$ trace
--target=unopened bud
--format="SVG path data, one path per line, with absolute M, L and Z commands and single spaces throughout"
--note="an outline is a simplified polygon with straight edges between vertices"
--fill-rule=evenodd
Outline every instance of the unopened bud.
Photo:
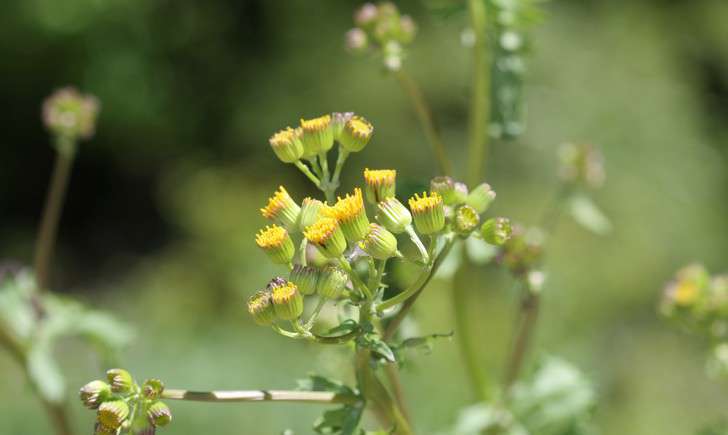
M 363 173 L 366 185 L 365 189 L 367 201 L 372 204 L 375 205 L 384 200 L 395 196 L 396 188 L 396 170 L 390 169 L 371 170 L 366 168 Z
M 123 369 L 117 368 L 107 370 L 106 375 L 111 387 L 111 390 L 116 393 L 125 393 L 131 391 L 132 387 L 134 384 L 133 378 L 129 372 Z
M 296 264 L 293 268 L 288 279 L 297 286 L 302 295 L 311 295 L 316 292 L 320 273 L 318 269 L 313 267 Z
M 161 427 L 165 426 L 171 422 L 172 416 L 170 408 L 164 403 L 160 401 L 157 401 L 151 404 L 147 410 L 147 416 L 149 423 L 156 427 Z
M 400 20 L 399 39 L 403 44 L 407 44 L 411 43 L 414 39 L 416 32 L 417 28 L 416 24 L 412 18 L 407 15 L 403 15 Z
M 367 145 L 373 133 L 374 129 L 373 125 L 363 117 L 358 116 L 354 116 L 346 122 L 342 131 L 339 137 L 339 141 L 342 147 L 349 152 L 359 152 Z
M 303 154 L 303 145 L 301 141 L 302 132 L 301 128 L 293 129 L 289 127 L 274 134 L 269 140 L 270 145 L 277 157 L 284 163 L 293 163 L 299 160 Z
M 348 31 L 345 36 L 345 40 L 346 48 L 350 51 L 354 53 L 360 53 L 366 50 L 368 46 L 368 37 L 366 33 L 362 29 L 358 28 L 353 28 Z
M 485 212 L 497 195 L 486 182 L 479 185 L 469 193 L 465 201 L 466 204 L 474 208 L 478 214 Z
M 354 117 L 354 112 L 335 112 L 331 114 L 332 119 L 331 123 L 335 141 L 336 140 L 340 140 L 340 137 L 346 123 Z
M 321 297 L 329 299 L 335 299 L 340 296 L 348 280 L 348 276 L 344 271 L 337 267 L 332 266 L 328 266 L 322 270 L 318 283 L 317 291 Z
M 355 12 L 354 17 L 354 21 L 356 25 L 365 29 L 370 27 L 376 22 L 378 15 L 378 10 L 377 6 L 372 3 L 365 3 Z
M 80 398 L 86 408 L 93 409 L 99 408 L 100 404 L 111 397 L 111 387 L 107 383 L 100 380 L 95 380 L 88 383 L 81 388 L 79 392 Z
M 510 222 L 507 218 L 501 217 L 488 219 L 482 226 L 481 229 L 481 234 L 483 238 L 487 243 L 498 246 L 502 245 L 511 237 L 512 231 Z
M 302 200 L 301 209 L 299 216 L 299 220 L 298 227 L 301 232 L 316 222 L 320 216 L 320 212 L 324 204 L 319 200 L 307 197 Z
M 161 395 L 164 390 L 164 385 L 162 381 L 158 379 L 147 379 L 142 386 L 142 393 L 144 397 L 151 400 L 155 400 L 161 397 Z
M 467 186 L 463 183 L 457 182 L 448 176 L 439 176 L 432 179 L 430 183 L 430 190 L 435 193 L 439 194 L 442 198 L 445 205 L 451 206 L 460 204 L 464 202 L 468 195 Z
M 56 91 L 43 102 L 42 117 L 45 125 L 56 137 L 74 141 L 78 139 L 87 139 L 94 135 L 96 119 L 99 111 L 99 101 L 93 96 L 80 94 L 74 87 L 66 87 Z
M 377 224 L 371 223 L 369 231 L 365 238 L 359 243 L 359 247 L 374 259 L 384 260 L 395 256 L 397 252 L 397 239 L 393 234 L 383 227 Z
M 300 125 L 303 131 L 302 140 L 304 151 L 304 157 L 310 158 L 317 155 L 328 151 L 333 146 L 334 138 L 331 122 L 331 116 L 327 114 L 320 117 L 308 120 L 300 119 Z
M 412 215 L 402 203 L 396 197 L 391 197 L 378 203 L 377 208 L 378 208 L 377 219 L 384 227 L 393 233 L 398 234 L 404 232 L 408 226 L 412 224 Z

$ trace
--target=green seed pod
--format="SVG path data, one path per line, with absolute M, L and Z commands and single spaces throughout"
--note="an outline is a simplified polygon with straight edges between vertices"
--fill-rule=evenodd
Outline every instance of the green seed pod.
M 248 310 L 256 324 L 263 326 L 272 324 L 276 319 L 276 317 L 273 305 L 270 291 L 261 290 L 257 292 L 250 297 L 247 302 Z
M 317 291 L 321 297 L 329 299 L 335 299 L 340 296 L 348 280 L 347 274 L 339 268 L 334 266 L 328 266 L 322 270 L 318 283 Z
M 288 232 L 282 227 L 275 225 L 267 226 L 256 235 L 256 243 L 269 257 L 272 262 L 278 264 L 289 264 L 292 260 L 295 253 L 295 248 Z
M 95 380 L 88 383 L 81 388 L 79 392 L 80 399 L 87 408 L 92 409 L 97 409 L 100 405 L 103 402 L 111 397 L 111 388 L 109 384 L 100 380 Z
M 478 214 L 485 212 L 497 195 L 486 182 L 479 185 L 469 193 L 465 201 L 466 204 L 474 208 Z
M 97 416 L 98 423 L 106 428 L 113 429 L 119 429 L 129 416 L 130 411 L 129 406 L 122 400 L 113 400 L 104 402 L 98 407 Z
M 334 141 L 334 133 L 330 115 L 327 114 L 320 117 L 309 120 L 300 119 L 300 125 L 303 132 L 302 140 L 304 151 L 303 157 L 311 158 L 332 148 Z
M 320 216 L 321 209 L 325 205 L 319 200 L 310 198 L 309 196 L 303 199 L 299 216 L 298 227 L 300 231 L 304 231 L 308 227 L 314 224 Z
M 480 222 L 480 217 L 474 208 L 468 205 L 461 205 L 456 210 L 453 222 L 455 231 L 462 235 L 468 235 L 477 227 Z
M 397 199 L 393 197 L 381 201 L 377 206 L 378 210 L 377 219 L 386 229 L 396 234 L 403 233 L 412 222 L 412 215 L 402 203 Z
M 346 122 L 339 136 L 339 141 L 342 147 L 349 152 L 359 152 L 366 146 L 371 138 L 374 129 L 372 124 L 363 117 L 354 116 Z
M 359 243 L 359 247 L 372 257 L 376 259 L 383 260 L 396 256 L 397 250 L 397 240 L 394 235 L 382 226 L 374 223 L 370 225 L 370 231 L 363 240 Z
M 297 286 L 301 294 L 305 296 L 312 295 L 316 292 L 319 279 L 320 279 L 320 272 L 317 268 L 296 264 L 293 268 L 289 276 L 289 280 Z
M 164 390 L 164 385 L 162 381 L 158 379 L 147 379 L 142 386 L 142 393 L 144 397 L 151 400 L 155 400 L 159 398 Z
M 107 378 L 111 386 L 111 390 L 115 393 L 125 393 L 130 392 L 134 383 L 133 378 L 129 372 L 123 369 L 115 368 L 116 369 L 111 369 L 106 372 Z
M 164 403 L 160 401 L 155 401 L 157 402 L 152 403 L 147 410 L 147 416 L 149 423 L 155 427 L 163 427 L 169 424 L 172 420 L 172 416 L 170 408 Z
M 272 293 L 272 300 L 276 315 L 282 320 L 294 320 L 299 318 L 303 312 L 303 297 L 294 283 L 289 282 L 282 278 L 274 278 L 268 285 Z
M 409 199 L 409 203 L 416 229 L 420 233 L 426 235 L 436 234 L 444 228 L 445 222 L 445 215 L 443 201 L 442 197 L 438 193 L 433 192 L 429 195 L 424 191 L 421 197 L 417 194 L 413 197 Z
M 335 218 L 327 217 L 322 217 L 315 223 L 309 227 L 304 231 L 304 235 L 310 243 L 318 248 L 320 253 L 329 258 L 339 258 L 346 249 L 347 244 L 345 236 L 340 227 L 338 222 Z
M 278 158 L 285 163 L 293 163 L 299 160 L 303 154 L 303 145 L 301 141 L 302 131 L 300 128 L 294 129 L 287 127 L 286 129 L 276 132 L 269 140 L 269 144 Z
M 511 238 L 512 230 L 510 222 L 507 218 L 500 217 L 488 219 L 482 226 L 481 229 L 481 234 L 483 238 L 487 243 L 498 246 L 502 245 Z

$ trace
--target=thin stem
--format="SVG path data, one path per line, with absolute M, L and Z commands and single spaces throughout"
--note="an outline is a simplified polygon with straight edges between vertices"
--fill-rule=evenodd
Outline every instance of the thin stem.
M 322 173 L 322 177 L 323 179 L 328 181 L 330 180 L 330 176 L 329 172 L 327 155 L 324 151 L 318 155 L 318 158 L 323 172 Z
M 522 301 L 520 311 L 520 320 L 513 348 L 510 354 L 506 368 L 506 373 L 504 383 L 505 389 L 507 392 L 517 379 L 527 353 L 530 341 L 538 316 L 540 301 L 539 294 L 529 290 L 527 294 Z
M 304 329 L 309 330 L 312 328 L 326 302 L 325 298 L 321 297 L 318 302 L 308 321 L 304 325 Z
M 487 37 L 486 1 L 481 0 L 468 0 L 468 6 L 470 18 L 470 22 L 474 37 L 472 68 L 472 82 L 469 127 L 468 164 L 468 184 L 475 185 L 480 181 L 487 156 L 488 136 L 488 127 L 490 120 L 490 88 L 491 84 L 490 71 L 490 60 Z
M 424 263 L 429 263 L 429 255 L 426 248 L 417 234 L 411 224 L 406 226 L 405 230 L 409 236 L 411 241 L 415 244 L 419 251 L 421 256 Z
M 311 172 L 311 171 L 302 161 L 298 160 L 299 161 L 294 162 L 294 164 L 315 186 L 320 187 L 321 183 L 318 177 Z
M 271 325 L 271 326 L 274 331 L 283 336 L 294 339 L 303 339 L 322 344 L 339 344 L 346 343 L 356 338 L 359 333 L 359 329 L 358 328 L 346 334 L 338 336 L 322 336 L 314 334 L 309 331 L 297 332 L 288 331 L 275 324 Z
M 331 183 L 336 186 L 339 186 L 340 175 L 344 165 L 350 153 L 345 149 L 339 145 L 338 150 L 338 155 L 336 165 Z
M 341 395 L 330 392 L 306 391 L 264 390 L 217 391 L 208 391 L 202 392 L 179 389 L 165 389 L 162 393 L 161 397 L 165 399 L 174 400 L 182 400 L 204 402 L 259 402 L 263 401 L 286 402 L 312 403 L 321 404 L 353 404 L 358 403 L 358 398 L 348 395 Z
M 452 166 L 447 156 L 446 150 L 435 122 L 430 108 L 421 90 L 415 81 L 412 77 L 401 68 L 394 74 L 402 88 L 409 97 L 428 140 L 431 144 L 438 164 L 439 171 L 444 175 L 450 174 L 452 170 Z
M 373 296 L 370 289 L 366 285 L 353 270 L 350 265 L 345 258 L 342 257 L 338 259 L 339 266 L 340 265 L 348 275 L 351 280 L 354 287 L 358 289 L 362 293 L 366 299 L 371 300 Z
M 396 363 L 391 364 L 386 364 L 384 367 L 386 377 L 391 387 L 394 399 L 402 415 L 407 422 L 411 422 L 411 418 L 409 410 L 406 403 L 406 399 L 404 395 L 404 390 L 400 379 L 398 367 Z
M 76 144 L 69 139 L 59 141 L 53 170 L 39 229 L 35 252 L 34 268 L 39 291 L 43 291 L 49 286 L 48 278 L 51 265 L 56 238 L 58 225 L 73 164 Z

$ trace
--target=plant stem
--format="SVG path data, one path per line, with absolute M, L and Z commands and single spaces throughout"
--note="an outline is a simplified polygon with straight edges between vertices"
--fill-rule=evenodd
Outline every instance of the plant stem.
M 349 152 L 339 145 L 338 150 L 338 155 L 336 165 L 331 183 L 332 184 L 338 187 L 340 180 L 340 175 L 344 165 L 349 155 Z
M 311 171 L 302 161 L 298 160 L 294 164 L 315 186 L 320 187 L 321 183 L 318 177 L 311 172 Z
M 490 88 L 491 84 L 490 71 L 490 60 L 487 36 L 486 2 L 482 0 L 468 0 L 468 6 L 470 18 L 470 23 L 474 36 L 472 68 L 472 81 L 469 129 L 468 164 L 468 183 L 474 185 L 480 182 L 487 155 L 488 137 L 488 127 L 490 120 Z
M 406 226 L 405 230 L 409 236 L 411 241 L 415 244 L 419 251 L 421 255 L 422 259 L 424 263 L 428 263 L 430 261 L 428 252 L 421 240 L 415 231 L 411 224 Z
M 366 299 L 371 300 L 373 295 L 370 290 L 367 286 L 356 273 L 351 267 L 344 257 L 338 258 L 338 263 L 347 274 L 351 280 L 354 287 L 358 289 L 364 296 Z
M 518 330 L 514 344 L 507 363 L 504 383 L 505 391 L 508 391 L 517 379 L 525 358 L 531 338 L 538 316 L 540 301 L 539 294 L 534 292 L 529 289 L 521 304 L 520 311 L 520 320 L 518 326 Z
M 312 328 L 326 302 L 325 298 L 321 297 L 318 302 L 308 321 L 304 324 L 304 329 L 309 330 Z
M 355 397 L 328 392 L 306 391 L 264 390 L 217 391 L 198 392 L 180 389 L 165 389 L 160 397 L 171 400 L 181 400 L 205 402 L 256 402 L 265 401 L 288 402 L 310 403 L 327 404 L 353 404 L 359 402 Z
M 59 139 L 57 146 L 57 151 L 53 170 L 39 229 L 35 250 L 34 267 L 38 289 L 42 292 L 48 287 L 48 278 L 51 265 L 59 221 L 76 151 L 76 143 L 67 139 Z
M 420 88 L 411 76 L 402 69 L 394 73 L 400 85 L 407 95 L 408 95 L 426 135 L 433 148 L 439 170 L 443 176 L 450 174 L 452 170 L 452 166 L 447 156 L 446 150 L 433 117 L 432 112 Z

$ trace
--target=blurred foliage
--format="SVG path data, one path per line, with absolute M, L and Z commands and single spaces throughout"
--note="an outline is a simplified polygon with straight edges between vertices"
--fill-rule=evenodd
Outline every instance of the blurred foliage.
M 421 188 L 434 173 L 435 163 L 404 95 L 368 61 L 347 56 L 342 41 L 357 2 L 329 2 L 317 9 L 302 0 L 181 2 L 163 1 L 9 0 L 0 19 L 0 98 L 6 127 L 0 133 L 0 256 L 28 260 L 53 156 L 40 122 L 40 100 L 56 87 L 69 83 L 98 96 L 103 106 L 95 139 L 81 146 L 60 231 L 56 285 L 139 325 L 141 337 L 125 356 L 124 365 L 148 376 L 163 374 L 170 388 L 286 388 L 316 366 L 324 374 L 338 374 L 342 356 L 337 350 L 316 351 L 303 344 L 282 352 L 282 339 L 255 328 L 244 312 L 243 298 L 276 272 L 254 246 L 253 233 L 264 222 L 257 210 L 275 189 L 270 174 L 285 180 L 295 198 L 313 194 L 293 168 L 280 168 L 265 141 L 274 130 L 305 115 L 351 109 L 368 117 L 377 130 L 370 146 L 350 163 L 351 167 L 397 167 L 404 188 Z M 492 145 L 486 180 L 498 191 L 497 212 L 533 225 L 558 186 L 556 146 L 565 141 L 589 141 L 603 149 L 609 179 L 593 198 L 612 222 L 609 237 L 596 237 L 570 220 L 561 220 L 544 259 L 548 276 L 535 351 L 547 348 L 588 371 L 600 392 L 595 424 L 604 433 L 683 435 L 725 416 L 725 387 L 705 380 L 703 342 L 668 328 L 654 310 L 658 291 L 678 266 L 695 258 L 712 270 L 725 270 L 728 159 L 728 5 L 724 0 L 550 1 L 542 23 L 534 28 L 525 89 L 528 128 L 516 142 Z M 430 15 L 427 5 L 405 0 L 399 6 L 418 22 L 418 35 L 405 61 L 431 102 L 454 161 L 463 167 L 469 62 L 460 40 L 466 19 L 461 13 Z M 403 380 L 418 428 L 427 433 L 450 427 L 468 398 L 456 345 L 441 339 L 432 355 L 413 358 Z M 246 427 L 268 435 L 285 426 L 304 434 L 322 409 L 292 405 L 209 405 L 174 403 L 175 423 L 168 433 L 238 433 Z M 474 273 L 470 307 L 483 332 L 480 344 L 482 365 L 498 372 L 508 343 L 514 294 L 506 277 L 480 269 Z M 13 361 L 0 352 L 0 369 L 10 374 L 0 390 L 4 411 L 0 433 L 47 433 L 47 426 Z M 453 329 L 447 285 L 438 280 L 419 302 L 408 328 L 423 334 Z M 82 385 L 97 368 L 74 343 L 64 341 L 58 355 L 69 385 Z M 361 173 L 346 173 L 344 188 L 361 179 Z M 76 422 L 92 423 L 78 405 Z

